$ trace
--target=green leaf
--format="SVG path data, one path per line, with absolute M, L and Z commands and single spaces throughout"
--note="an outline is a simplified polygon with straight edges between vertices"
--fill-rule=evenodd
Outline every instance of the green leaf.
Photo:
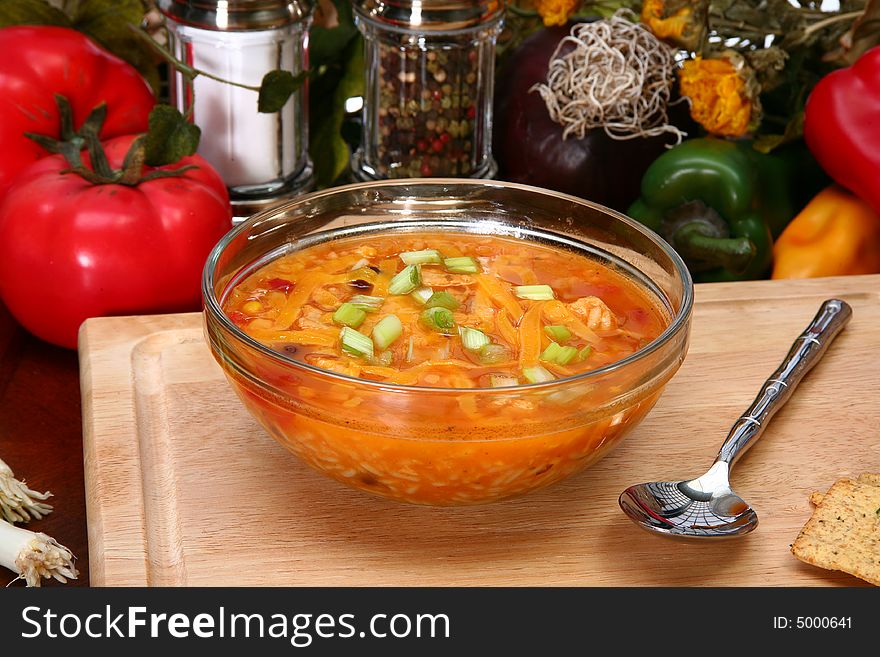
M 83 0 L 77 4 L 73 19 L 74 24 L 77 29 L 92 36 L 101 42 L 122 40 L 132 41 L 131 37 L 126 25 L 130 23 L 137 25 L 143 20 L 145 9 L 142 0 Z
M 362 96 L 364 92 L 364 69 L 363 42 L 360 36 L 355 36 L 343 52 L 344 67 L 335 67 L 332 73 L 328 73 L 320 77 L 309 91 L 312 102 L 310 106 L 310 152 L 315 168 L 317 186 L 322 187 L 331 186 L 349 166 L 350 150 L 341 134 L 345 111 L 344 107 L 346 99 L 355 96 Z
M 309 44 L 309 57 L 311 67 L 315 70 L 338 61 L 348 45 L 358 32 L 353 20 L 351 4 L 350 0 L 333 0 L 332 4 L 336 12 L 337 25 L 331 28 L 327 28 L 315 25 L 310 31 Z
M 144 143 L 145 149 L 145 162 L 151 166 L 160 166 L 174 163 L 186 156 L 194 154 L 197 150 L 200 137 L 200 129 L 191 123 L 176 109 L 167 105 L 155 105 L 149 116 L 149 129 Z
M 46 25 L 70 27 L 71 21 L 61 10 L 48 4 L 45 0 L 1 0 L 0 5 L 0 28 L 18 25 Z
M 159 88 L 158 59 L 154 51 L 141 41 L 132 37 L 129 25 L 140 25 L 146 12 L 143 0 L 83 0 L 76 4 L 72 19 L 74 28 L 86 34 L 108 50 L 133 66 L 147 79 L 154 91 Z
M 295 76 L 291 72 L 284 70 L 272 70 L 265 74 L 261 83 L 258 100 L 258 112 L 263 113 L 272 113 L 280 111 L 293 93 L 300 89 L 308 76 L 308 72 L 304 71 Z

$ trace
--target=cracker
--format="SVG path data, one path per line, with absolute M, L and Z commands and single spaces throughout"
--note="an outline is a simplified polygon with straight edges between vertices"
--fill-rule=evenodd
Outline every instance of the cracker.
M 791 549 L 794 555 L 803 562 L 831 570 L 843 571 L 876 585 L 880 586 L 880 486 L 848 479 L 842 479 L 834 484 L 825 495 L 800 533 Z
M 819 506 L 824 498 L 824 494 L 820 492 L 813 492 L 809 498 L 810 503 L 814 506 Z
M 877 486 L 880 486 L 880 473 L 865 473 L 858 476 L 858 481 L 861 483 L 869 484 Z

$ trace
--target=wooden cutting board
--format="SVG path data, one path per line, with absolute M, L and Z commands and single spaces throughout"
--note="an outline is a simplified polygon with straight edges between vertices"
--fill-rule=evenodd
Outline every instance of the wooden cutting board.
M 502 585 L 694 586 L 857 585 L 860 580 L 799 563 L 788 550 L 811 511 L 807 498 L 813 490 L 825 490 L 838 478 L 880 468 L 880 275 L 833 279 L 698 285 L 690 352 L 653 411 L 607 458 L 572 479 L 521 498 L 479 507 L 435 508 L 408 506 L 353 491 L 310 470 L 270 438 L 244 410 L 205 346 L 199 314 L 93 319 L 84 324 L 80 345 L 91 582 L 96 585 Z M 618 493 L 631 483 L 699 475 L 709 466 L 731 423 L 741 414 L 825 297 L 844 297 L 855 308 L 852 321 L 733 473 L 734 487 L 757 510 L 761 522 L 756 532 L 739 540 L 716 543 L 680 543 L 644 533 L 628 521 L 617 506 Z

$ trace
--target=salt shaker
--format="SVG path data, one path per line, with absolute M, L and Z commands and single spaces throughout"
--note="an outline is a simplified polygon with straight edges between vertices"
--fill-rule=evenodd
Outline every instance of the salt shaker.
M 496 40 L 503 22 L 504 4 L 501 0 L 353 0 L 355 20 L 365 39 L 365 94 L 363 115 L 364 127 L 361 145 L 352 158 L 353 176 L 363 181 L 385 178 L 433 176 L 491 178 L 498 171 L 491 153 L 491 134 Z
M 257 112 L 258 93 L 199 75 L 192 83 L 177 72 L 171 83 L 172 102 L 183 112 L 192 107 L 193 120 L 203 131 L 198 152 L 217 169 L 229 188 L 234 215 L 240 219 L 275 203 L 309 190 L 313 184 L 313 166 L 308 154 L 308 115 L 305 89 L 296 92 L 278 113 Z M 170 49 L 177 58 L 192 67 L 230 81 L 259 87 L 265 73 L 275 69 L 288 70 L 295 76 L 308 67 L 308 34 L 312 13 L 311 0 L 159 0 L 159 7 L 166 19 Z

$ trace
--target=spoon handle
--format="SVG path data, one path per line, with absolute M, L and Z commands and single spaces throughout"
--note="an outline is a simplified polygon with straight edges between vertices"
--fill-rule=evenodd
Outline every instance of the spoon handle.
M 819 361 L 830 344 L 851 318 L 852 309 L 846 302 L 836 299 L 830 299 L 825 301 L 812 321 L 801 335 L 796 339 L 784 360 L 763 385 L 762 389 L 746 412 L 735 422 L 721 448 L 716 461 L 723 461 L 732 466 L 760 436 L 772 417 L 789 399 L 797 386 L 809 370 Z

